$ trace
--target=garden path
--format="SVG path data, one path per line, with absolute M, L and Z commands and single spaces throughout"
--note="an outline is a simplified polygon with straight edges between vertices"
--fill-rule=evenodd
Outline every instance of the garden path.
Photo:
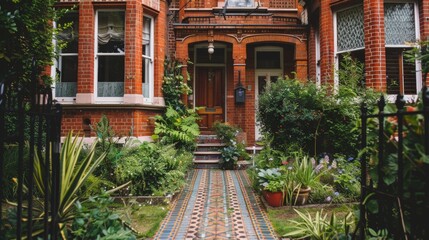
M 160 229 L 154 239 L 263 239 L 276 239 L 274 231 L 262 207 L 260 199 L 253 191 L 251 187 L 249 178 L 244 170 L 226 171 L 215 169 L 195 169 L 190 173 L 187 185 L 179 195 L 173 205 L 172 209 L 167 217 L 161 225 Z

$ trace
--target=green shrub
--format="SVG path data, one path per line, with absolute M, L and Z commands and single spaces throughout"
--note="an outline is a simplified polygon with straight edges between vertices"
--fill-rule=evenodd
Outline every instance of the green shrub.
M 173 60 L 166 59 L 164 63 L 164 74 L 162 88 L 164 99 L 167 106 L 171 106 L 176 110 L 182 110 L 182 111 L 186 109 L 185 104 L 182 102 L 181 97 L 184 94 L 191 94 L 192 92 L 191 88 L 189 87 L 188 82 L 190 79 L 189 73 L 185 76 L 182 75 L 182 69 L 183 65 L 179 63 L 179 61 L 172 59 Z
M 180 152 L 175 149 L 173 145 L 166 146 L 158 143 L 153 143 L 145 142 L 137 147 L 129 149 L 124 155 L 123 159 L 119 162 L 117 167 L 115 170 L 117 181 L 121 183 L 131 181 L 132 183 L 130 191 L 132 195 L 165 195 L 172 194 L 179 190 L 185 183 L 185 174 L 192 162 L 192 153 Z
M 223 123 L 219 122 L 215 122 L 213 125 L 213 129 L 218 137 L 225 145 L 224 147 L 220 149 L 221 153 L 221 159 L 220 164 L 222 169 L 233 169 L 236 165 L 239 158 L 247 159 L 250 157 L 246 152 L 244 143 L 238 142 L 237 136 L 242 130 L 238 127 Z

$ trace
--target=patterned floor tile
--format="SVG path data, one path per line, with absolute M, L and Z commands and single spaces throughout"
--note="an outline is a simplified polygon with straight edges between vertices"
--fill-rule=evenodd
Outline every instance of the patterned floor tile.
M 189 176 L 187 185 L 180 194 L 174 204 L 169 216 L 163 221 L 155 239 L 234 239 L 277 239 L 264 211 L 259 198 L 253 193 L 248 176 L 244 170 L 230 171 L 225 171 L 217 169 L 194 169 Z

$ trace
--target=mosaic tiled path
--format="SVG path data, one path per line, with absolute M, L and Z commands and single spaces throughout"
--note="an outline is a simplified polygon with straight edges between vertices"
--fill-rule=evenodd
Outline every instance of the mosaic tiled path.
M 259 197 L 254 194 L 251 188 L 249 178 L 244 170 L 230 171 L 224 171 L 216 169 L 196 169 L 191 172 L 188 180 L 188 184 L 178 197 L 168 217 L 163 221 L 155 239 L 234 239 L 277 239 L 262 207 Z

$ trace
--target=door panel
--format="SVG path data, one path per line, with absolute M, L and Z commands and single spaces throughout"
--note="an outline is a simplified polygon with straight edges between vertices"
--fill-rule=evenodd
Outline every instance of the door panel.
M 199 106 L 198 114 L 200 115 L 201 119 L 199 123 L 201 131 L 211 131 L 212 129 L 213 122 L 218 121 L 224 121 L 224 72 L 223 68 L 198 67 L 196 68 L 195 91 L 195 96 L 196 98 L 195 103 L 198 108 Z

